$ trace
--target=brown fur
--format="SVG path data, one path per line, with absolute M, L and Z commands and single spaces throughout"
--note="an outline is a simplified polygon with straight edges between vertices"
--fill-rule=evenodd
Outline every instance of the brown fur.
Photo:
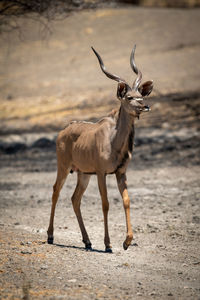
M 69 172 L 77 171 L 77 185 L 72 198 L 72 202 L 86 248 L 91 248 L 91 243 L 83 222 L 80 207 L 82 195 L 86 189 L 90 179 L 91 174 L 97 174 L 98 185 L 102 201 L 102 206 L 104 218 L 104 229 L 105 233 L 104 240 L 106 251 L 111 252 L 110 240 L 108 230 L 108 219 L 107 221 L 109 206 L 106 184 L 106 175 L 115 173 L 119 190 L 123 200 L 126 219 L 127 233 L 123 246 L 126 251 L 133 238 L 133 234 L 130 219 L 130 201 L 127 190 L 126 175 L 127 166 L 132 156 L 134 136 L 134 119 L 139 116 L 142 111 L 149 110 L 144 105 L 142 96 L 148 95 L 151 91 L 154 84 L 150 81 L 140 86 L 141 75 L 132 61 L 132 68 L 138 75 L 132 89 L 122 80 L 118 77 L 106 71 L 102 61 L 97 52 L 93 49 L 98 58 L 103 72 L 110 78 L 118 81 L 117 96 L 121 103 L 120 108 L 111 112 L 108 116 L 103 118 L 96 123 L 84 122 L 72 122 L 63 130 L 59 134 L 57 140 L 57 177 L 52 197 L 52 202 L 51 213 L 48 231 L 48 242 L 53 243 L 53 224 L 56 204 L 62 187 Z M 131 57 L 133 61 L 134 52 L 132 52 Z M 141 93 L 137 90 L 139 86 Z
M 105 186 L 105 178 L 106 174 L 116 174 L 119 186 L 122 176 L 123 178 L 129 161 L 130 161 L 133 148 L 132 146 L 134 137 L 134 117 L 126 112 L 122 105 L 120 109 L 114 110 L 106 117 L 101 119 L 97 123 L 83 122 L 72 122 L 63 130 L 59 133 L 56 144 L 57 154 L 57 166 L 58 170 L 56 182 L 54 186 L 54 192 L 52 198 L 52 210 L 48 232 L 48 238 L 49 242 L 53 240 L 53 222 L 56 203 L 59 195 L 60 190 L 69 172 L 78 171 L 78 178 L 77 187 L 72 198 L 73 206 L 79 222 L 84 242 L 87 248 L 91 244 L 83 223 L 80 211 L 80 206 L 77 207 L 75 203 L 80 201 L 80 190 L 82 195 L 88 183 L 91 174 L 96 174 L 98 177 L 99 188 L 102 197 L 104 216 L 106 224 L 108 208 L 107 192 Z M 128 225 L 128 231 L 126 240 L 124 244 L 126 249 L 132 240 L 132 230 L 130 225 Z M 107 250 L 111 248 L 107 227 L 105 227 L 105 244 Z

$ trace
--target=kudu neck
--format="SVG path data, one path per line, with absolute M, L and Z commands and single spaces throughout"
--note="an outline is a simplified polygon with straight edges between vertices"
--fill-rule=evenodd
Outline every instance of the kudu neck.
M 118 117 L 116 123 L 116 133 L 114 141 L 115 146 L 118 151 L 120 151 L 122 148 L 126 147 L 127 143 L 129 143 L 130 135 L 132 135 L 132 140 L 134 136 L 134 117 L 127 112 L 123 106 L 123 104 L 121 104 L 119 111 Z M 128 145 L 128 148 L 130 148 L 130 145 Z

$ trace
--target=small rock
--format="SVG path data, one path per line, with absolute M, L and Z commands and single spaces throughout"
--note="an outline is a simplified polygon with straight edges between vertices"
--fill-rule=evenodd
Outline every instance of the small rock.
M 192 222 L 196 224 L 200 224 L 200 217 L 198 216 L 193 216 L 192 221 Z
M 32 254 L 32 252 L 31 251 L 23 250 L 20 252 L 23 254 Z
M 116 198 L 113 199 L 115 203 L 118 203 L 120 201 L 119 198 L 114 197 Z
M 49 268 L 45 265 L 43 265 L 43 267 L 42 265 L 40 269 L 45 270 Z
M 154 291 L 149 294 L 151 296 L 155 296 L 156 294 L 156 292 Z
M 185 267 L 189 266 L 188 265 L 184 263 L 182 266 Z
M 41 245 L 46 243 L 46 240 L 40 240 L 36 242 L 38 243 L 37 244 Z
M 137 247 L 139 245 L 137 243 L 134 243 L 130 245 L 133 246 Z
M 173 294 L 172 293 L 168 293 L 168 296 L 173 296 Z
M 70 280 L 67 281 L 73 283 L 74 283 L 78 280 L 74 279 L 70 279 Z
M 39 229 L 38 228 L 37 233 L 42 233 L 46 230 L 42 229 Z
M 77 6 L 81 6 L 83 4 L 83 0 L 72 0 L 73 5 Z

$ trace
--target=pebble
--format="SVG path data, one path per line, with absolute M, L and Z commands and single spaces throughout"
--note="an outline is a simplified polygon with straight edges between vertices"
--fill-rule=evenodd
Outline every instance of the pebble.
M 78 280 L 74 279 L 70 279 L 70 280 L 67 281 L 73 283 L 74 283 Z
M 137 247 L 139 245 L 137 243 L 134 243 L 130 245 L 133 246 Z
M 198 216 L 193 216 L 192 221 L 192 222 L 196 224 L 200 224 L 200 217 Z
M 156 292 L 154 291 L 152 292 L 148 295 L 152 296 L 156 295 Z
M 45 265 L 44 265 L 40 267 L 42 268 L 40 269 L 45 270 L 49 268 Z
M 188 265 L 184 263 L 182 266 L 185 267 L 189 266 Z
M 20 252 L 23 254 L 32 254 L 32 252 L 31 251 L 23 250 Z
M 46 231 L 43 229 L 39 229 L 38 228 L 37 233 L 42 233 Z

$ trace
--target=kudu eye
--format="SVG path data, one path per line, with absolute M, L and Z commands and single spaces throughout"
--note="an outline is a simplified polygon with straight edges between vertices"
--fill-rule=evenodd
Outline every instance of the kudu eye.
M 127 100 L 131 101 L 133 98 L 132 96 L 128 95 L 127 98 Z

